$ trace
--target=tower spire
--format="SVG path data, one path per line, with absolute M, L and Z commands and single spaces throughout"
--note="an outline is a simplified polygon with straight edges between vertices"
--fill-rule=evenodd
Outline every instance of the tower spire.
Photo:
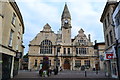
M 66 1 L 65 4 L 64 9 L 62 14 L 61 19 L 67 18 L 71 19 L 70 13 L 67 6 L 67 5 Z

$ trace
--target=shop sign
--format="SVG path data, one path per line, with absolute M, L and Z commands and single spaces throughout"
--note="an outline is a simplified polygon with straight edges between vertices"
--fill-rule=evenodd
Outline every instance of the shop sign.
M 105 60 L 108 60 L 113 59 L 113 52 L 106 52 L 105 55 Z
M 17 52 L 16 54 L 16 58 L 21 58 L 22 56 L 22 52 Z
M 113 59 L 113 54 L 106 54 L 106 59 Z

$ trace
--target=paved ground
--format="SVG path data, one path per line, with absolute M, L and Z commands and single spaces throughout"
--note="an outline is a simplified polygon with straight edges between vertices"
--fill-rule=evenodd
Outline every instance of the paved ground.
M 74 80 L 72 79 L 85 80 L 118 80 L 116 79 L 106 77 L 104 72 L 100 71 L 100 73 L 99 71 L 97 75 L 96 72 L 92 71 L 88 71 L 86 72 L 87 74 L 86 78 L 85 76 L 85 72 L 83 71 L 74 71 L 64 70 L 66 71 L 62 71 L 57 74 L 59 75 L 56 75 L 52 74 L 51 76 L 47 77 L 41 77 L 39 76 L 39 72 L 37 71 L 19 71 L 19 74 L 12 79 L 13 80 L 21 80 L 25 79 L 29 80 L 27 79 L 32 80 L 44 79 L 45 80 L 45 79 L 49 80 L 52 79 L 50 80 L 56 79 L 54 80 L 58 79 L 61 80 L 65 79 Z

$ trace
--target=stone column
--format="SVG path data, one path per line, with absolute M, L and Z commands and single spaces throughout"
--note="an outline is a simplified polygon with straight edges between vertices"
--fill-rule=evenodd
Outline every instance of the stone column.
M 13 55 L 12 60 L 11 71 L 11 78 L 13 78 L 13 74 L 14 64 L 14 57 Z

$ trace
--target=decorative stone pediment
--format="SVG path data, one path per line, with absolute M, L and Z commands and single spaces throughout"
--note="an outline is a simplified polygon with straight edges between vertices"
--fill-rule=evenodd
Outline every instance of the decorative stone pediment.
M 42 32 L 43 31 L 52 31 L 52 30 L 49 24 L 47 23 L 43 28 Z

